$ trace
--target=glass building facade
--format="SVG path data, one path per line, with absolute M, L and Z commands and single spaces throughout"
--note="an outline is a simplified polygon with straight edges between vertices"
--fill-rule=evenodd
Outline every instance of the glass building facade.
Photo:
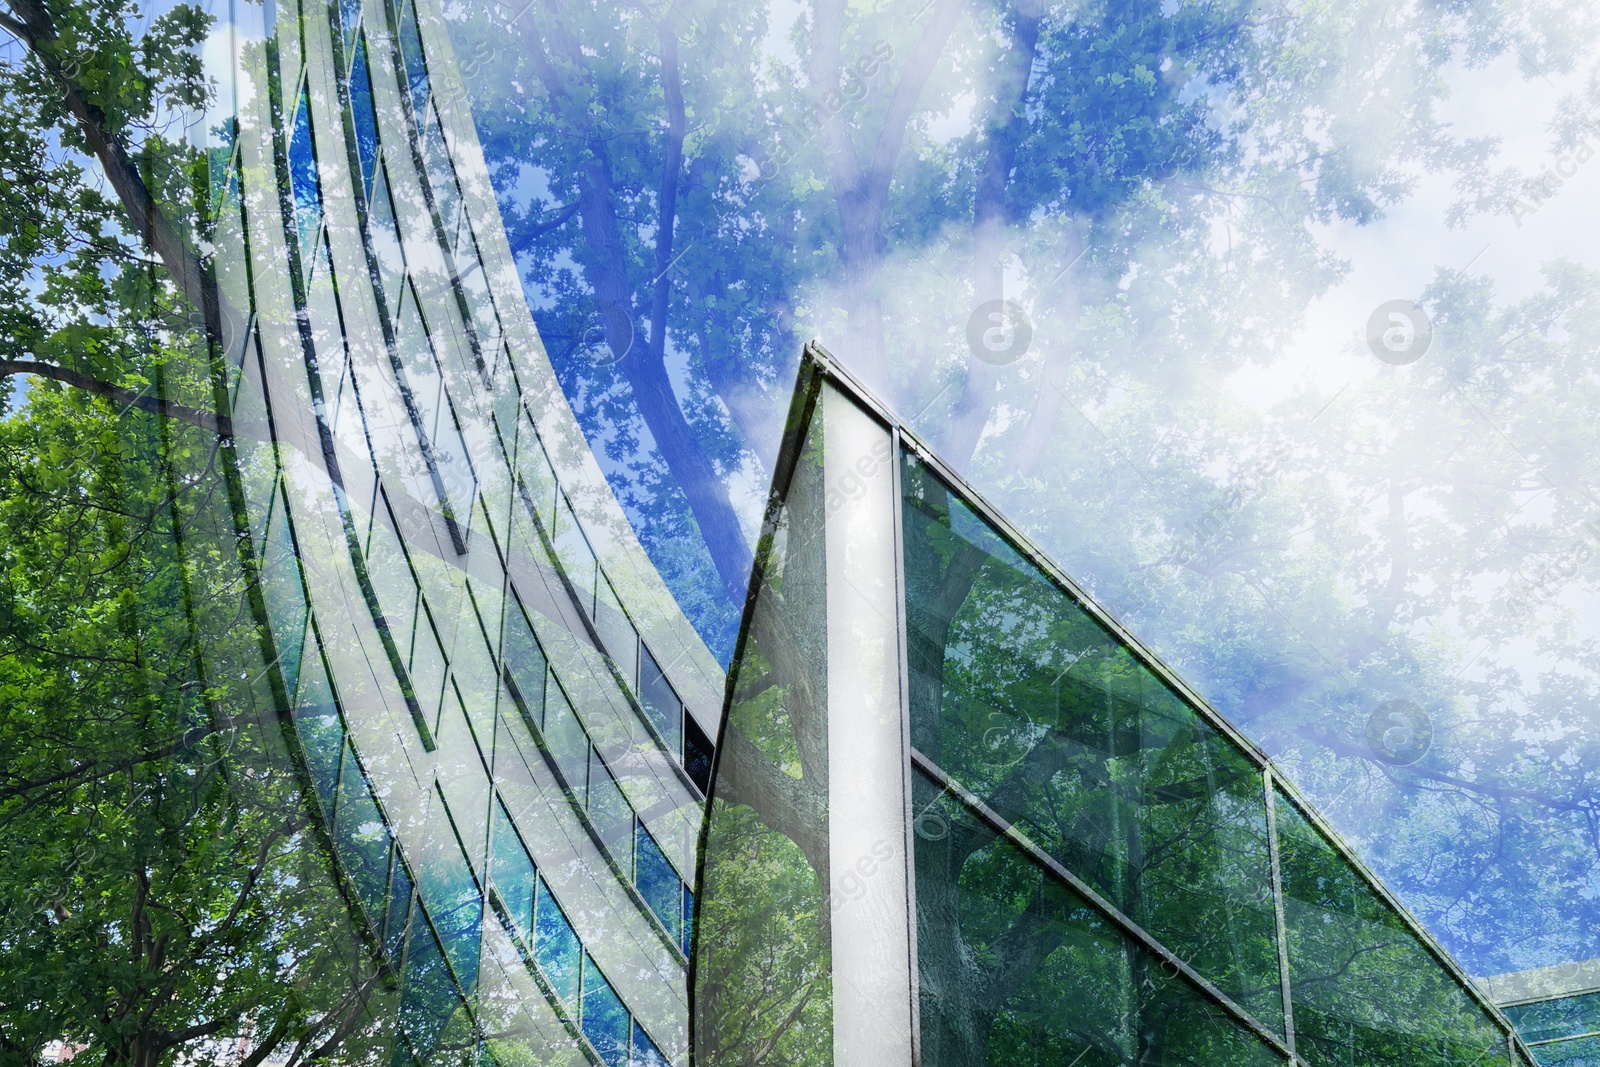
M 1529 1051 L 1507 1019 L 1351 853 L 1269 761 L 1051 564 L 828 356 L 814 347 L 803 364 L 739 645 L 707 819 L 694 969 L 694 1054 L 704 1067 L 764 1061 L 804 1064 L 1225 1064 L 1392 1065 L 1528 1064 Z
M 519 287 L 449 47 L 429 0 L 281 3 L 220 8 L 207 59 L 222 90 L 205 120 L 228 401 L 242 492 L 297 758 L 306 770 L 323 833 L 398 1001 L 391 1063 L 444 1062 L 480 1054 L 505 1062 L 647 1065 L 685 1062 L 687 954 L 695 907 L 692 879 L 722 673 L 659 580 L 599 471 L 550 368 Z
M 1600 1062 L 1600 967 L 1594 960 L 1496 976 L 1482 980 L 1483 987 L 1516 1026 L 1539 1064 L 1586 1067 Z
M 728 0 L 5 0 L 0 41 L 0 1061 L 251 1067 L 566 1064 L 1052 1063 L 1585 1064 L 1600 1058 L 1600 789 L 1600 550 L 1595 228 L 1600 23 L 1590 2 L 1375 3 Z

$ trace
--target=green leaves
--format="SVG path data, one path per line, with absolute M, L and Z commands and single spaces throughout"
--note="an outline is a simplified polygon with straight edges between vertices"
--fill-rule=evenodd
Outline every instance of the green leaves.
M 157 402 L 204 414 L 212 408 L 212 362 L 193 307 L 134 228 L 87 149 L 86 124 L 119 140 L 166 220 L 190 238 L 203 232 L 205 156 L 162 135 L 175 111 L 207 103 L 198 52 L 212 20 L 195 6 L 176 6 L 152 19 L 130 2 L 12 6 L 33 22 L 35 53 L 0 72 L 0 359 L 60 370 L 7 376 L 0 425 L 0 843 L 0 1045 L 11 1062 L 37 1062 L 46 1043 L 62 1039 L 107 1062 L 156 1067 L 198 1054 L 205 1041 L 238 1041 L 336 1053 L 347 1033 L 383 1027 L 365 1016 L 375 975 L 312 820 L 277 717 L 290 709 L 262 705 L 248 682 L 266 674 L 258 621 L 247 608 L 253 574 L 241 561 L 223 465 L 232 459 L 212 431 L 144 411 Z M 62 80 L 95 111 L 88 121 L 62 108 Z

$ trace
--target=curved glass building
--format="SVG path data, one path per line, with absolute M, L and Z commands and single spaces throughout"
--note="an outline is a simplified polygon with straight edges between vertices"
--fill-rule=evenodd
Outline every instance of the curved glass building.
M 721 672 L 648 562 L 578 430 L 528 315 L 449 48 L 430 2 L 270 3 L 238 3 L 209 42 L 222 95 L 207 118 L 216 270 L 221 294 L 231 425 L 282 688 L 326 838 L 399 1001 L 393 1064 L 489 1056 L 507 1063 L 683 1063 L 687 953 L 694 914 L 694 857 L 722 687 Z
M 802 1064 L 1223 1064 L 1392 1065 L 1529 1064 L 1528 1051 L 1509 1022 L 1337 838 L 1266 758 L 1020 535 L 832 359 L 813 347 L 803 365 L 739 644 L 707 821 L 694 966 L 694 1053 L 704 1067 L 766 1061 Z

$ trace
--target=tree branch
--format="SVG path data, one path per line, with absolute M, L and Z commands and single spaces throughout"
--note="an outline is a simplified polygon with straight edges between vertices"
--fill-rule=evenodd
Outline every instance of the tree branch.
M 53 380 L 111 400 L 126 409 L 133 408 L 186 423 L 225 436 L 234 434 L 230 417 L 190 407 L 111 383 L 55 364 L 34 360 L 0 359 L 0 378 L 24 373 Z
M 24 42 L 53 81 L 129 217 L 132 228 L 154 249 L 182 292 L 202 313 L 209 336 L 226 350 L 233 351 L 245 321 L 224 300 L 213 277 L 181 231 L 158 204 L 131 157 L 110 128 L 105 113 L 86 98 L 77 81 L 66 72 L 54 47 L 58 36 L 51 14 L 40 0 L 6 0 L 16 17 L 0 13 L 0 25 Z

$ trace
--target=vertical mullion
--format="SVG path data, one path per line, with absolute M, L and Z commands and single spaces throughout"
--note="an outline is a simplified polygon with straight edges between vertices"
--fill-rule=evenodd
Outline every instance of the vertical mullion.
M 914 776 L 912 767 L 908 639 L 903 521 L 902 448 L 900 427 L 896 422 L 890 426 L 890 454 L 893 518 L 894 586 L 896 602 L 896 632 L 900 703 L 905 841 L 908 955 L 911 1064 L 921 1064 L 920 1019 L 920 990 L 914 818 Z
M 1262 776 L 1266 809 L 1271 879 L 1275 916 L 1284 1022 L 1285 1043 L 1291 1056 L 1295 1057 L 1295 1034 L 1284 903 L 1282 885 L 1278 837 L 1276 828 L 1273 772 L 1269 764 L 1263 771 Z

